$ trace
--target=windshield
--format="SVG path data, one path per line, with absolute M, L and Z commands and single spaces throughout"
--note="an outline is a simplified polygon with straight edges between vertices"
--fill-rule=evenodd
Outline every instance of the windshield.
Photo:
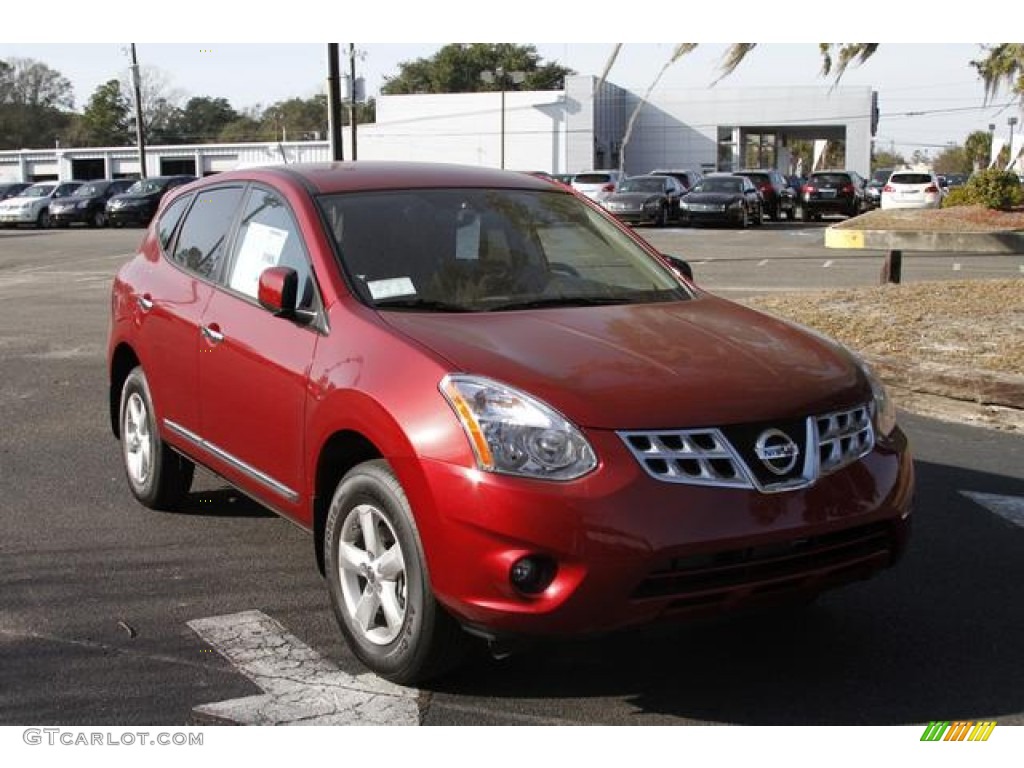
M 74 192 L 72 196 L 79 197 L 89 197 L 101 195 L 106 187 L 106 183 L 89 183 L 81 186 Z
M 693 189 L 694 191 L 699 192 L 738 193 L 742 191 L 743 187 L 742 181 L 738 179 L 705 179 Z
M 612 223 L 574 196 L 553 192 L 494 189 L 421 189 L 413 190 L 336 194 L 318 200 L 345 270 L 364 301 L 379 308 L 453 312 L 510 310 L 546 306 L 672 301 L 690 298 L 689 292 L 664 267 Z
M 136 182 L 127 190 L 125 194 L 136 195 L 144 195 L 159 192 L 164 189 L 168 182 L 166 179 L 144 179 Z
M 48 196 L 54 189 L 56 185 L 54 184 L 37 184 L 25 189 L 20 196 L 24 197 L 39 198 Z
M 621 183 L 618 190 L 620 192 L 632 192 L 659 193 L 663 192 L 665 188 L 663 180 L 659 179 L 643 178 L 638 178 L 634 179 L 628 179 Z

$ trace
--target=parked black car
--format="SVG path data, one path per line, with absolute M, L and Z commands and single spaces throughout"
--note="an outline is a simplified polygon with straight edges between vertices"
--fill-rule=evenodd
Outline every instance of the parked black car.
M 855 172 L 848 170 L 830 170 L 811 173 L 804 186 L 802 197 L 804 220 L 820 220 L 823 214 L 841 214 L 851 218 L 865 211 L 865 179 Z
M 125 192 L 135 183 L 132 179 L 120 180 L 95 180 L 84 183 L 72 195 L 55 199 L 50 204 L 49 212 L 51 225 L 57 227 L 65 227 L 72 223 L 84 223 L 93 227 L 102 227 L 107 225 L 106 203 L 113 196 Z
M 670 176 L 678 180 L 686 192 L 690 191 L 704 176 L 701 172 L 689 169 L 656 169 L 649 172 L 648 175 Z
M 171 189 L 196 180 L 197 177 L 186 175 L 152 177 L 137 181 L 124 193 L 113 196 L 106 204 L 106 212 L 109 222 L 117 228 L 128 224 L 148 225 L 158 209 L 162 197 Z
M 31 185 L 30 183 L 14 182 L 16 183 L 4 183 L 0 184 L 0 200 L 2 200 L 17 196 Z
M 783 175 L 775 169 L 745 169 L 734 172 L 735 175 L 744 176 L 750 179 L 762 194 L 764 210 L 773 221 L 779 221 L 784 214 L 789 221 L 795 220 L 797 204 L 796 196 Z
M 679 219 L 679 202 L 685 191 L 680 182 L 670 176 L 645 175 L 630 177 L 620 182 L 617 191 L 601 201 L 601 205 L 610 213 L 620 220 L 631 223 L 643 223 L 664 226 L 670 219 Z
M 747 177 L 729 174 L 708 174 L 679 202 L 682 220 L 691 224 L 708 223 L 725 223 L 745 227 L 751 224 L 760 225 L 763 220 L 763 202 L 760 192 Z

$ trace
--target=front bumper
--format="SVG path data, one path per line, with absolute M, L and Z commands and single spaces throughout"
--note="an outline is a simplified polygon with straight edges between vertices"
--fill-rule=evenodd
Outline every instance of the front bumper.
M 470 629 L 491 637 L 588 634 L 667 619 L 698 617 L 805 600 L 823 590 L 863 578 L 897 562 L 908 542 L 913 493 L 913 467 L 904 437 L 898 431 L 861 460 L 802 490 L 767 495 L 751 490 L 668 484 L 647 476 L 614 433 L 587 433 L 603 463 L 593 474 L 572 483 L 552 483 L 499 476 L 434 460 L 417 462 L 428 486 L 411 500 L 421 527 L 433 589 L 442 603 Z M 509 580 L 510 565 L 525 555 L 541 555 L 557 563 L 557 576 L 543 592 L 534 596 L 518 593 Z
M 736 225 L 741 223 L 745 214 L 742 208 L 727 208 L 724 210 L 696 210 L 692 209 L 681 210 L 680 215 L 682 221 L 691 224 L 725 224 Z
M 154 212 L 148 209 L 108 209 L 106 213 L 109 222 L 115 225 L 133 224 L 142 225 L 147 225 L 153 217 Z
M 51 208 L 50 213 L 51 222 L 59 224 L 68 223 L 84 223 L 89 221 L 92 215 L 93 211 L 89 209 L 82 209 L 72 208 L 56 210 L 56 211 Z
M 15 211 L 6 210 L 0 212 L 0 224 L 31 224 L 36 222 L 38 218 L 38 214 L 31 208 L 25 208 Z

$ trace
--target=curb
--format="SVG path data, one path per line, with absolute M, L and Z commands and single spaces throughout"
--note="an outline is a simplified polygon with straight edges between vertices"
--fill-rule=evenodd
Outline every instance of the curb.
M 1001 254 L 1024 254 L 1024 231 L 1008 230 L 982 233 L 978 232 L 938 232 L 879 230 L 842 228 L 842 223 L 830 226 L 825 230 L 824 247 L 840 249 L 869 249 L 885 251 L 899 250 L 914 251 L 940 251 Z
M 890 357 L 864 356 L 867 361 L 886 383 L 917 393 L 932 395 L 979 405 L 994 406 L 1024 411 L 1024 376 L 991 372 L 980 372 L 933 363 L 913 363 Z

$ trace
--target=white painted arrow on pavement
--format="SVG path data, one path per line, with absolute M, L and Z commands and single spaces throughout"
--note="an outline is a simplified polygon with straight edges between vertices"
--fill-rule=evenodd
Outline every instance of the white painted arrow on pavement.
M 959 491 L 962 495 L 984 507 L 990 511 L 1019 526 L 1024 527 L 1024 497 L 1008 496 L 968 491 Z
M 353 676 L 343 671 L 290 633 L 277 621 L 259 611 L 245 612 L 190 621 L 187 625 L 266 693 L 259 695 L 197 706 L 194 713 L 245 725 L 419 725 L 418 691 L 394 685 L 370 673 Z

